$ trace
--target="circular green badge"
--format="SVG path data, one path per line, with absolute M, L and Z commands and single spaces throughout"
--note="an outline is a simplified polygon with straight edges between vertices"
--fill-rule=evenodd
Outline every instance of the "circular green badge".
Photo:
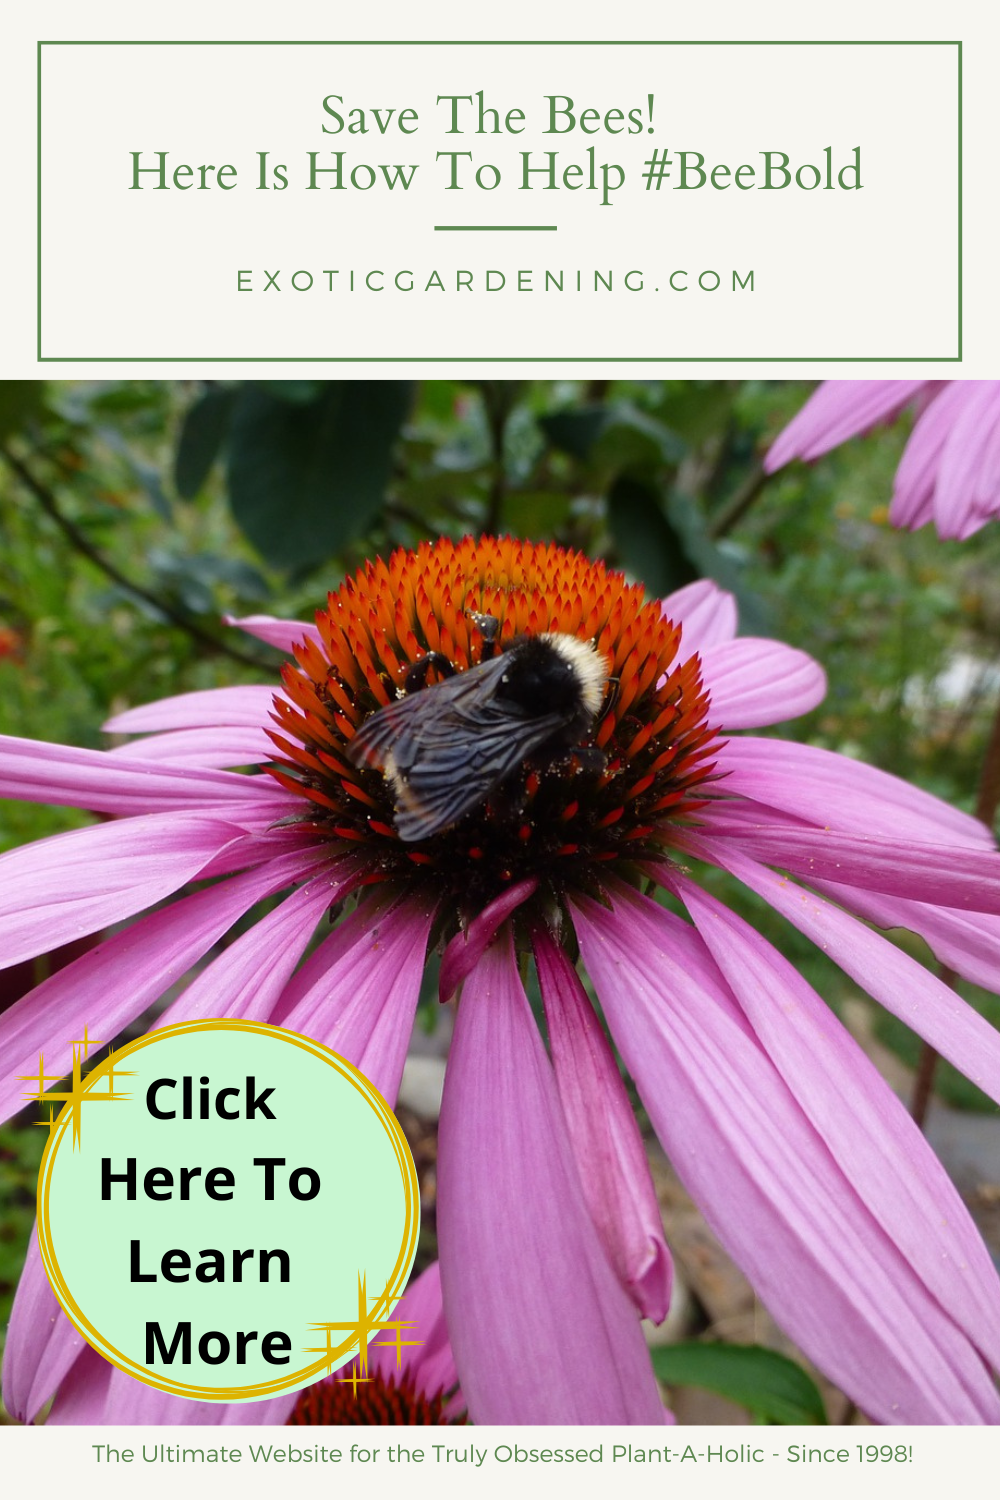
M 417 1180 L 411 1154 L 393 1113 L 373 1085 L 346 1060 L 305 1036 L 257 1023 L 219 1020 L 167 1027 L 126 1046 L 81 1078 L 79 1066 L 44 1153 L 38 1184 L 38 1235 L 45 1270 L 61 1306 L 89 1344 L 126 1373 L 174 1395 L 231 1402 L 253 1401 L 301 1388 L 366 1352 L 368 1341 L 411 1342 L 394 1314 L 415 1254 L 419 1220 Z

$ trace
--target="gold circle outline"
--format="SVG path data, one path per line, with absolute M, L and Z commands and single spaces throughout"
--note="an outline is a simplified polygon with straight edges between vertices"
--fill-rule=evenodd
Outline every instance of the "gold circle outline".
M 89 1072 L 81 1082 L 84 1093 L 126 1057 L 163 1038 L 205 1031 L 240 1030 L 291 1043 L 331 1066 L 353 1086 L 370 1105 L 389 1137 L 400 1171 L 404 1195 L 404 1229 L 397 1260 L 370 1317 L 378 1322 L 403 1293 L 416 1250 L 419 1222 L 417 1208 L 419 1189 L 413 1157 L 396 1117 L 377 1088 L 348 1059 L 303 1034 L 261 1022 L 233 1019 L 204 1019 L 167 1025 L 123 1046 Z M 331 1361 L 351 1351 L 356 1338 L 352 1335 L 311 1365 L 283 1378 L 251 1386 L 201 1387 L 151 1376 L 147 1366 L 139 1364 L 108 1343 L 82 1312 L 65 1283 L 54 1248 L 49 1219 L 49 1193 L 56 1156 L 70 1123 L 72 1105 L 65 1104 L 50 1132 L 39 1171 L 37 1194 L 37 1235 L 44 1271 L 64 1312 L 89 1345 L 123 1373 L 167 1394 L 207 1401 L 245 1403 L 304 1388 L 331 1371 Z

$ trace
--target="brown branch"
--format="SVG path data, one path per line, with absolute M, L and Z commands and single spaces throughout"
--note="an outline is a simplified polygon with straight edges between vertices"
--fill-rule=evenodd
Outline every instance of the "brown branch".
M 54 495 L 6 445 L 0 444 L 0 455 L 11 470 L 34 497 L 42 509 L 62 532 L 72 547 L 127 593 L 151 606 L 175 626 L 183 630 L 206 649 L 255 668 L 269 667 L 270 663 L 259 657 L 247 654 L 217 638 L 169 603 L 132 581 L 92 543 L 82 530 L 62 512 Z
M 491 454 L 491 470 L 486 515 L 482 526 L 487 534 L 497 534 L 500 529 L 504 502 L 507 491 L 507 481 L 504 451 L 506 426 L 513 402 L 512 394 L 505 383 L 483 381 L 477 383 L 484 406 L 490 438 Z
M 765 472 L 759 460 L 740 488 L 710 526 L 709 535 L 712 540 L 718 540 L 727 535 L 742 518 L 755 502 L 772 476 Z
M 998 702 L 982 766 L 975 810 L 975 815 L 992 833 L 1000 798 L 1000 702 Z

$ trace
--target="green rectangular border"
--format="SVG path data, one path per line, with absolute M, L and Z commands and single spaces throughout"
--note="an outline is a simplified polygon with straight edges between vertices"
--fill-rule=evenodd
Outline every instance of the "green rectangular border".
M 632 38 L 609 40 L 425 39 L 361 40 L 169 39 L 151 40 L 107 39 L 52 39 L 37 42 L 37 363 L 145 363 L 168 364 L 222 363 L 455 364 L 673 364 L 806 363 L 817 364 L 854 363 L 962 363 L 963 318 L 962 41 L 939 39 L 845 39 L 809 40 L 779 39 L 645 40 Z M 949 356 L 750 356 L 503 356 L 213 356 L 44 356 L 41 351 L 42 335 L 42 49 L 47 46 L 298 46 L 536 46 L 540 47 L 693 46 L 923 46 L 956 48 L 957 70 L 957 240 L 958 262 L 957 313 L 957 353 Z

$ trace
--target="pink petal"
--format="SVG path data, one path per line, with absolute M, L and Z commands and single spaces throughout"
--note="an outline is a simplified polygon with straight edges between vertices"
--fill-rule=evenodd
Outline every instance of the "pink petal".
M 898 472 L 896 482 L 896 487 L 889 508 L 889 521 L 895 528 L 916 531 L 933 520 L 932 496 L 933 476 L 933 468 L 926 475 L 926 483 L 923 477 L 902 492 L 898 489 Z
M 915 530 L 933 520 L 933 494 L 937 470 L 944 443 L 944 433 L 940 432 L 935 446 L 931 447 L 926 444 L 913 448 L 912 441 L 905 451 L 895 476 L 893 492 L 889 510 L 889 521 L 897 528 Z
M 440 1121 L 438 1223 L 444 1303 L 456 1361 L 472 1419 L 478 1424 L 662 1423 L 665 1419 L 637 1317 L 606 1260 L 584 1203 L 549 1064 L 518 977 L 509 934 L 504 932 L 466 981 L 458 1010 Z
M 323 643 L 317 625 L 293 620 L 284 620 L 262 614 L 239 618 L 228 615 L 223 616 L 224 622 L 291 655 L 295 646 L 304 640 L 312 640 L 318 647 Z
M 782 740 L 742 736 L 737 740 L 721 746 L 715 758 L 718 770 L 724 773 L 723 789 L 726 795 L 735 793 L 820 826 L 835 824 L 840 831 L 895 836 L 910 836 L 922 842 L 958 842 L 974 847 L 993 848 L 992 838 L 981 822 L 895 776 L 845 756 L 812 746 Z
M 829 902 L 733 851 L 718 859 L 718 849 L 694 840 L 689 847 L 696 856 L 718 863 L 769 903 L 841 967 L 867 993 L 908 1025 L 1000 1104 L 1000 1033 L 949 988 L 896 946 Z M 957 917 L 960 921 L 988 920 Z
M 297 1391 L 256 1403 L 201 1402 L 169 1395 L 131 1377 L 116 1369 L 91 1349 L 86 1348 L 77 1360 L 61 1385 L 46 1425 L 106 1425 L 226 1426 L 284 1424 L 298 1400 Z
M 302 967 L 287 986 L 270 1019 L 273 1023 L 311 1036 L 349 1060 L 366 1075 L 392 1106 L 398 1090 L 423 976 L 427 940 L 438 902 L 430 892 L 395 903 L 372 897 L 358 906 Z
M 681 651 L 682 660 L 708 647 L 730 641 L 735 636 L 737 627 L 737 608 L 734 596 L 720 588 L 709 579 L 700 580 L 672 593 L 661 601 L 662 612 L 668 619 L 682 626 Z
M 145 733 L 154 731 L 225 726 L 259 727 L 269 722 L 276 691 L 265 685 L 243 685 L 196 691 L 165 698 L 124 711 L 109 719 L 103 726 L 107 733 Z
M 914 529 L 931 519 L 934 510 L 933 499 L 942 458 L 952 425 L 959 415 L 963 403 L 962 382 L 947 382 L 933 402 L 926 408 L 917 421 L 896 473 L 890 515 L 892 525 Z
M 753 728 L 782 722 L 810 711 L 824 699 L 827 688 L 826 674 L 818 664 L 805 653 L 775 641 L 751 638 L 743 638 L 707 647 L 701 650 L 702 680 L 710 695 L 710 720 L 726 730 Z
M 913 1120 L 874 1067 L 817 994 L 776 950 L 737 916 L 679 874 L 671 881 L 765 1050 L 862 1201 L 940 1305 L 994 1366 L 1000 1368 L 1000 1282 L 985 1246 L 955 1188 Z
M 949 428 L 938 469 L 933 501 L 934 517 L 939 535 L 944 538 L 966 538 L 983 524 L 984 516 L 979 507 L 985 497 L 981 488 L 981 477 L 992 446 L 1000 412 L 1000 383 L 993 381 L 963 381 L 953 383 L 962 397 Z M 921 421 L 929 420 L 939 402 L 931 410 Z M 994 503 L 1000 498 L 994 494 Z
M 0 1119 L 22 1110 L 29 1085 L 18 1076 L 37 1073 L 39 1053 L 44 1051 L 46 1072 L 53 1076 L 69 1070 L 72 1056 L 71 1039 L 82 1036 L 84 1027 L 101 1042 L 110 1041 L 187 972 L 239 918 L 256 903 L 312 872 L 330 857 L 325 850 L 303 850 L 276 857 L 266 865 L 185 898 L 138 921 L 50 977 L 0 1016 L 0 1054 L 4 1059 L 4 1071 L 0 1079 Z
M 1000 921 L 995 917 L 977 913 L 959 912 L 914 901 L 859 891 L 828 881 L 816 880 L 814 888 L 847 909 L 884 928 L 905 928 L 924 938 L 939 961 L 962 977 L 1000 993 Z
M 583 954 L 620 1050 L 672 1161 L 724 1246 L 744 1270 L 787 1334 L 876 1421 L 912 1423 L 994 1423 L 1000 1420 L 1000 1400 L 981 1360 L 872 1218 L 757 1041 L 695 933 L 663 908 L 623 887 L 615 891 L 613 912 L 585 898 L 574 903 L 574 918 Z
M 45 1425 L 98 1425 L 104 1422 L 109 1387 L 114 1367 L 88 1346 L 84 1347 L 60 1382 L 54 1403 Z
M 853 436 L 866 432 L 879 423 L 894 419 L 927 382 L 919 381 L 845 381 L 824 381 L 774 442 L 764 461 L 765 472 L 772 473 L 796 457 L 808 460 L 815 459 Z
M 9 1413 L 19 1421 L 30 1424 L 86 1346 L 81 1336 L 64 1315 L 49 1284 L 42 1265 L 36 1235 L 33 1230 L 13 1306 L 4 1353 L 3 1372 L 3 1401 Z
M 74 806 L 116 815 L 153 813 L 168 809 L 219 809 L 235 816 L 257 807 L 266 814 L 275 799 L 275 785 L 270 777 L 252 777 L 224 771 L 129 763 L 110 753 L 0 736 L 0 797 Z
M 220 1408 L 219 1426 L 228 1426 L 282 1425 L 286 1424 L 297 1399 L 298 1393 L 294 1392 L 257 1402 L 233 1404 L 223 1403 L 212 1403 Z
M 324 873 L 286 898 L 279 907 L 265 915 L 202 970 L 182 994 L 158 1020 L 157 1027 L 205 1017 L 268 1021 L 314 932 L 318 921 L 344 895 L 344 882 Z
M 774 864 L 808 880 L 827 880 L 936 905 L 978 912 L 1000 913 L 1000 851 L 915 842 L 905 838 L 872 837 L 754 820 L 752 810 L 719 802 L 699 814 L 704 830 L 730 848 L 742 850 L 765 863 Z
M 618 1279 L 643 1316 L 662 1323 L 669 1309 L 673 1268 L 663 1233 L 662 1219 L 641 1136 L 614 1057 L 573 966 L 543 928 L 534 932 L 533 944 L 548 1028 L 555 1077 L 588 1208 Z
M 330 860 L 345 869 L 362 865 L 354 847 L 332 843 L 324 837 L 318 835 L 306 825 L 292 821 L 301 808 L 300 800 L 285 796 L 279 806 L 272 823 L 262 828 L 241 831 L 202 871 L 201 879 L 209 879 L 260 866 L 291 853 L 324 850 Z
M 407 1372 L 411 1374 L 419 1391 L 430 1397 L 449 1391 L 457 1384 L 458 1377 L 444 1317 L 439 1262 L 434 1262 L 413 1282 L 393 1312 L 393 1316 L 413 1324 L 412 1338 L 420 1342 L 402 1349 L 401 1363 L 397 1362 L 396 1340 L 388 1334 L 369 1346 L 369 1368 L 382 1374 L 385 1378 Z
M 0 969 L 121 921 L 171 895 L 199 874 L 211 857 L 234 837 L 237 831 L 222 821 L 171 813 L 151 815 L 75 830 L 15 849 L 0 858 Z
M 133 741 L 106 752 L 117 760 L 166 762 L 174 766 L 220 768 L 256 765 L 274 760 L 276 753 L 274 743 L 263 729 L 238 726 L 217 726 L 212 728 L 170 731 Z
M 1000 508 L 1000 409 L 1000 382 L 994 382 L 994 403 L 989 414 L 990 429 L 976 484 L 975 507 L 977 515 L 983 520 L 995 516 Z
M 509 886 L 448 943 L 442 958 L 439 980 L 439 999 L 444 1003 L 451 998 L 479 961 L 501 926 L 515 910 L 529 898 L 538 887 L 538 879 L 533 877 Z

